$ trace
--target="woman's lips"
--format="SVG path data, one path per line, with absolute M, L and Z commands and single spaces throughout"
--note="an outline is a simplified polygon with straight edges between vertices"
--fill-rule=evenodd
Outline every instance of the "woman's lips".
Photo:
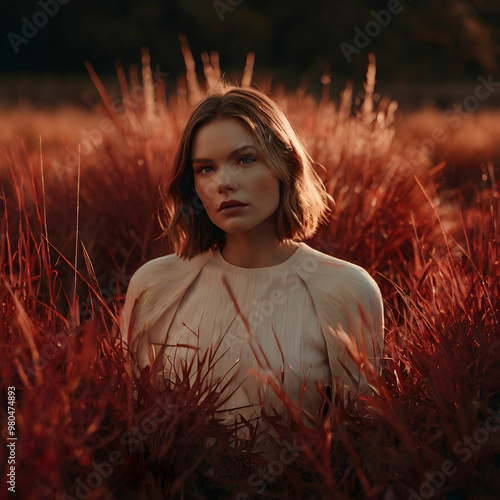
M 219 213 L 230 213 L 235 212 L 244 208 L 248 206 L 249 205 L 234 205 L 232 206 L 226 207 L 219 211 Z

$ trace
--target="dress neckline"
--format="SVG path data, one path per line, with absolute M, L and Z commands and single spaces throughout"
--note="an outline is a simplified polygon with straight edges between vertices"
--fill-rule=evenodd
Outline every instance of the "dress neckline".
M 300 255 L 303 248 L 304 242 L 296 242 L 298 245 L 290 257 L 289 257 L 284 261 L 282 263 L 271 266 L 252 268 L 248 268 L 234 265 L 225 260 L 220 251 L 220 249 L 216 249 L 214 252 L 214 259 L 222 268 L 233 271 L 243 273 L 248 273 L 250 274 L 255 273 L 270 272 L 281 271 L 286 268 L 290 267 L 290 266 Z

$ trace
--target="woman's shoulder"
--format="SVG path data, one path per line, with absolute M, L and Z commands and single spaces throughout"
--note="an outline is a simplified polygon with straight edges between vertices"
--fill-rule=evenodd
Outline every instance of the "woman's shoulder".
M 201 270 L 214 254 L 211 250 L 202 254 L 199 254 L 190 259 L 183 259 L 177 254 L 172 254 L 156 258 L 147 262 L 134 273 L 129 283 L 126 299 L 126 303 L 134 302 L 142 296 L 155 294 L 155 291 L 161 290 L 163 294 L 170 292 L 174 292 L 186 288 L 196 277 Z
M 134 314 L 135 329 L 139 330 L 147 320 L 151 320 L 157 312 L 161 311 L 178 300 L 189 286 L 196 278 L 204 266 L 213 255 L 212 250 L 188 259 L 183 259 L 176 253 L 153 259 L 142 266 L 134 273 L 129 283 L 122 313 L 122 325 L 123 331 L 128 333 L 128 326 Z
M 171 254 L 155 258 L 147 262 L 137 269 L 133 275 L 130 282 L 131 285 L 137 282 L 139 282 L 145 279 L 152 279 L 156 280 L 169 273 L 178 271 L 180 272 L 184 266 L 184 260 L 177 254 Z
M 382 302 L 381 291 L 376 282 L 364 268 L 356 264 L 324 253 L 301 242 L 302 257 L 299 261 L 298 273 L 311 289 L 315 289 L 318 293 L 325 294 L 334 298 L 352 298 L 359 302 Z
M 304 249 L 310 261 L 304 260 L 304 272 L 299 273 L 310 291 L 316 311 L 326 331 L 336 330 L 339 324 L 345 332 L 352 331 L 357 336 L 361 335 L 359 328 L 362 319 L 364 340 L 366 346 L 377 345 L 379 353 L 383 351 L 384 325 L 383 298 L 376 282 L 365 269 L 358 265 L 323 253 L 309 247 Z M 326 335 L 327 343 L 332 341 L 335 336 Z M 338 348 L 336 339 L 333 344 Z

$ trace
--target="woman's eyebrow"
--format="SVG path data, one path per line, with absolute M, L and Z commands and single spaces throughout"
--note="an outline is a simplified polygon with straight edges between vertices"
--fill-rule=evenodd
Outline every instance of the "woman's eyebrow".
M 234 158 L 248 151 L 249 150 L 256 150 L 255 146 L 248 144 L 249 145 L 244 145 L 236 149 L 229 153 L 228 158 Z M 194 158 L 191 160 L 192 164 L 197 163 L 202 163 L 211 162 L 214 160 L 203 158 Z

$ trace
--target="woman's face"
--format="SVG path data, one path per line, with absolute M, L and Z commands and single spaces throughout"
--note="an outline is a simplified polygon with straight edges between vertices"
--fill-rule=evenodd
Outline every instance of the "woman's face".
M 195 134 L 191 155 L 195 189 L 212 223 L 227 233 L 234 234 L 249 231 L 274 231 L 274 217 L 280 201 L 279 180 L 264 163 L 258 144 L 250 130 L 243 121 L 236 118 L 225 118 L 215 120 L 204 125 Z M 239 207 L 222 209 L 220 204 L 231 200 L 241 203 Z

